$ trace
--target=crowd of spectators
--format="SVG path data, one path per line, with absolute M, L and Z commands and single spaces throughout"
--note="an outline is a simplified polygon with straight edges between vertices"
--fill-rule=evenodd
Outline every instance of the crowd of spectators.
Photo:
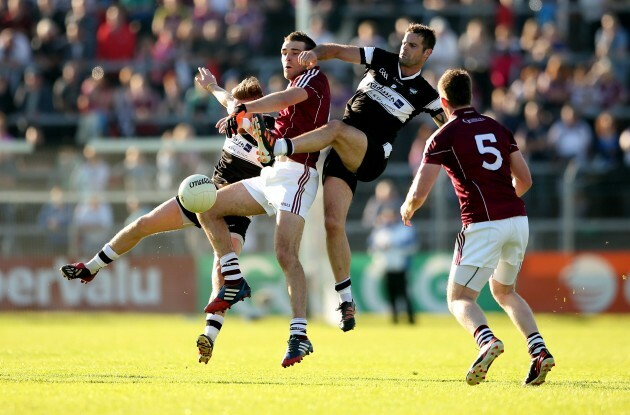
M 83 189 L 82 174 L 90 178 L 87 188 L 93 193 L 96 178 L 104 190 L 116 182 L 127 190 L 173 189 L 186 172 L 206 171 L 212 166 L 195 154 L 174 153 L 166 149 L 150 156 L 130 148 L 119 166 L 108 165 L 83 147 L 96 136 L 119 140 L 131 137 L 161 137 L 165 140 L 184 140 L 217 134 L 213 123 L 225 113 L 223 108 L 192 84 L 198 66 L 208 66 L 227 90 L 245 75 L 256 75 L 266 84 L 266 93 L 286 88 L 277 52 L 283 36 L 295 28 L 295 0 L 101 0 L 0 0 L 0 140 L 26 140 L 37 146 L 56 150 L 56 170 L 80 173 L 54 176 L 62 189 Z M 630 78 L 630 8 L 626 1 L 590 0 L 528 2 L 521 0 L 396 0 L 317 0 L 313 1 L 307 32 L 318 42 L 335 42 L 397 50 L 409 21 L 418 21 L 432 26 L 438 34 L 437 45 L 422 74 L 433 86 L 446 67 L 465 67 L 474 79 L 476 107 L 496 117 L 513 130 L 523 153 L 535 164 L 576 161 L 589 172 L 599 173 L 630 167 L 630 107 L 628 102 Z M 334 61 L 321 64 L 329 76 L 332 94 L 332 117 L 339 118 L 363 68 Z M 430 121 L 422 118 L 404 131 L 396 158 L 416 169 L 424 142 L 435 128 Z M 0 154 L 0 168 L 11 170 L 13 160 Z

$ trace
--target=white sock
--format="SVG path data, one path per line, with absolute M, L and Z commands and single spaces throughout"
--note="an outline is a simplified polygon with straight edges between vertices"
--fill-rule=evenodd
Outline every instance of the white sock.
M 307 334 L 307 320 L 304 318 L 293 318 L 290 323 L 290 335 L 297 335 L 306 336 Z
M 204 334 L 210 338 L 214 343 L 221 329 L 224 322 L 224 317 L 220 315 L 216 314 L 207 314 L 206 319 L 206 326 L 204 332 Z
M 339 296 L 341 303 L 346 302 L 352 302 L 353 298 L 351 288 L 351 280 L 349 275 L 347 278 L 340 282 L 335 284 L 335 289 Z
M 103 247 L 101 251 L 94 256 L 89 262 L 85 263 L 86 268 L 93 274 L 102 268 L 107 266 L 112 262 L 118 259 L 120 255 L 115 252 L 108 243 Z
M 235 252 L 230 252 L 219 259 L 220 269 L 225 281 L 236 281 L 242 278 L 238 258 Z

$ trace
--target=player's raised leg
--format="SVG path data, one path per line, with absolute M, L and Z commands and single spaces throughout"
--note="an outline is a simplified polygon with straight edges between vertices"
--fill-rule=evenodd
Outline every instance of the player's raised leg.
M 107 266 L 132 249 L 145 237 L 158 233 L 181 229 L 187 226 L 194 225 L 184 216 L 176 198 L 171 198 L 122 229 L 87 263 L 79 262 L 62 266 L 60 270 L 65 279 L 79 279 L 84 283 L 90 282 L 102 268 Z

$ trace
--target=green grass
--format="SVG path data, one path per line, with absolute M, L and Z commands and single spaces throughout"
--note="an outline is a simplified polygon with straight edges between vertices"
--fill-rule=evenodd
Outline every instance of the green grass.
M 473 339 L 449 316 L 420 315 L 416 326 L 391 326 L 385 316 L 359 315 L 357 330 L 348 333 L 314 320 L 309 323 L 309 335 L 316 351 L 300 364 L 284 370 L 280 365 L 288 334 L 288 317 L 275 317 L 255 322 L 228 316 L 209 365 L 197 364 L 195 341 L 204 324 L 203 316 L 54 313 L 0 313 L 0 414 L 282 414 L 366 414 L 630 414 L 630 316 L 609 316 L 586 318 L 574 316 L 544 315 L 537 317 L 543 334 L 558 363 L 542 387 L 521 387 L 529 365 L 524 340 L 502 314 L 490 315 L 490 326 L 504 342 L 507 350 L 493 365 L 486 382 L 472 388 L 465 383 L 464 375 L 477 353 Z

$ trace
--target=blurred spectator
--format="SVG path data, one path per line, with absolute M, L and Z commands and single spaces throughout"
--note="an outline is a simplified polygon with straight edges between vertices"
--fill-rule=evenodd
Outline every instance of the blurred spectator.
M 55 254 L 66 254 L 68 249 L 69 231 L 70 224 L 72 220 L 72 207 L 64 201 L 64 191 L 59 187 L 55 186 L 50 190 L 49 201 L 43 205 L 38 215 L 37 222 L 39 226 L 46 238 L 48 245 L 49 252 Z
M 390 33 L 387 39 L 388 50 L 393 51 L 397 51 L 400 47 L 405 34 L 408 27 L 411 21 L 408 17 L 404 16 L 396 19 L 394 26 L 394 31 Z
M 81 115 L 78 122 L 76 134 L 76 142 L 81 145 L 86 143 L 91 139 L 109 134 L 108 127 L 109 119 L 113 106 L 113 93 L 102 73 L 95 70 L 92 77 L 85 78 L 81 85 L 81 91 L 77 103 L 77 107 Z
M 373 259 L 373 265 L 384 270 L 385 287 L 392 314 L 392 320 L 394 324 L 398 323 L 399 300 L 403 301 L 409 324 L 415 324 L 414 312 L 407 286 L 407 276 L 411 263 L 412 256 L 417 249 L 416 236 L 413 228 L 404 225 L 400 219 L 399 206 L 395 208 L 386 207 L 377 216 L 368 240 L 368 251 Z
M 495 18 L 495 26 L 503 25 L 511 30 L 515 29 L 515 22 L 516 18 L 514 9 L 515 9 L 513 0 L 499 0 L 496 7 Z
M 132 146 L 127 149 L 125 153 L 125 158 L 121 169 L 124 179 L 124 187 L 125 191 L 132 194 L 138 191 L 146 191 L 151 190 L 155 187 L 153 182 L 154 176 L 151 166 L 147 162 L 145 156 L 140 152 L 138 148 Z
M 577 161 L 580 165 L 585 165 L 589 155 L 589 151 L 593 140 L 593 133 L 588 123 L 579 116 L 576 111 L 570 104 L 562 106 L 560 119 L 551 125 L 548 135 L 548 142 L 549 146 L 553 151 L 553 155 L 558 161 L 566 162 L 573 160 Z
M 367 47 L 372 46 L 387 49 L 387 45 L 384 38 L 378 33 L 378 28 L 375 22 L 371 20 L 365 20 L 360 22 L 357 28 L 357 34 L 350 42 L 350 44 L 359 47 Z
M 4 66 L 10 71 L 5 74 L 9 82 L 9 87 L 14 90 L 18 85 L 22 79 L 22 74 L 21 70 L 25 67 L 29 66 L 32 62 L 32 54 L 28 37 L 24 33 L 8 28 L 4 28 L 0 33 L 0 65 Z
M 490 103 L 490 98 L 492 86 L 490 79 L 489 64 L 492 51 L 492 42 L 486 31 L 484 23 L 479 19 L 474 19 L 468 22 L 465 32 L 459 37 L 458 44 L 459 53 L 463 62 L 463 66 L 470 74 L 473 80 L 475 90 L 481 98 L 480 108 L 487 108 Z M 436 47 L 441 50 L 441 44 Z
M 24 72 L 24 83 L 17 88 L 14 98 L 16 109 L 29 119 L 41 114 L 51 113 L 54 109 L 52 95 L 52 88 L 44 82 L 41 74 L 37 68 L 33 67 L 28 67 Z
M 159 134 L 158 128 L 153 121 L 159 107 L 159 95 L 154 91 L 144 75 L 140 73 L 136 73 L 131 76 L 129 84 L 129 88 L 125 93 L 124 97 L 129 104 L 133 116 L 134 134 L 140 136 L 153 136 Z
M 516 78 L 517 73 L 522 61 L 518 44 L 518 40 L 513 34 L 510 29 L 505 26 L 500 25 L 495 28 L 495 40 L 490 62 L 490 77 L 492 84 L 495 88 L 507 87 L 511 81 Z
M 411 176 L 414 177 L 424 158 L 424 151 L 427 141 L 436 129 L 435 124 L 425 122 L 420 125 L 413 141 L 408 156 L 408 162 L 410 169 Z
M 60 5 L 61 2 L 56 0 L 37 0 L 36 16 L 36 20 L 40 21 L 44 19 L 49 19 L 54 22 L 60 33 L 64 33 L 66 28 L 65 14 Z
M 93 193 L 101 193 L 107 189 L 111 172 L 109 166 L 96 152 L 90 145 L 84 147 L 83 154 L 84 159 L 74 168 L 71 174 L 71 187 L 81 195 L 87 195 Z
M 7 123 L 7 119 L 6 115 L 2 112 L 0 110 L 0 142 L 5 141 L 10 141 L 14 140 L 14 138 L 9 132 Z
M 553 54 L 548 60 L 544 71 L 539 75 L 537 85 L 537 91 L 539 96 L 543 101 L 545 107 L 552 110 L 555 114 L 560 109 L 562 105 L 569 101 L 570 96 L 571 76 L 571 71 L 569 67 L 563 63 L 563 58 L 558 54 Z
M 622 153 L 619 144 L 619 135 L 617 131 L 615 121 L 612 115 L 608 112 L 602 112 L 597 117 L 594 124 L 595 140 L 593 155 L 593 161 L 594 167 L 598 170 L 610 170 L 620 165 L 622 158 Z
M 534 45 L 531 51 L 531 56 L 533 60 L 542 64 L 554 53 L 566 53 L 568 46 L 560 33 L 556 24 L 552 22 L 548 22 L 541 26 L 540 32 L 540 36 L 535 40 Z
M 519 42 L 520 47 L 528 57 L 531 57 L 532 52 L 534 49 L 537 41 L 540 37 L 541 34 L 539 25 L 535 18 L 529 17 L 524 23 L 520 33 Z
M 458 36 L 454 33 L 446 19 L 439 17 L 435 17 L 430 20 L 429 25 L 435 31 L 436 37 L 436 44 L 430 58 L 425 65 L 429 69 L 440 76 L 449 68 L 456 68 L 461 66 L 458 47 Z
M 539 106 L 538 102 L 532 101 L 528 101 L 524 107 L 524 120 L 517 128 L 514 135 L 519 148 L 528 161 L 537 162 L 549 160 L 549 153 L 547 137 L 549 114 Z
M 155 0 L 119 0 L 118 4 L 123 7 L 127 14 L 128 20 L 132 25 L 137 27 L 138 34 L 143 35 L 151 35 L 151 24 L 155 9 Z
M 99 251 L 105 243 L 109 240 L 113 223 L 113 213 L 111 205 L 103 201 L 102 195 L 96 193 L 85 195 L 84 200 L 79 203 L 75 208 L 71 223 L 72 245 L 70 250 L 72 256 L 88 255 Z
M 540 74 L 540 71 L 536 65 L 527 65 L 522 67 L 519 78 L 513 81 L 510 86 L 509 91 L 514 95 L 516 100 L 521 104 L 523 104 L 528 101 L 539 100 L 537 89 L 538 78 Z
M 127 21 L 124 11 L 118 6 L 109 6 L 106 12 L 106 20 L 98 27 L 96 42 L 96 58 L 109 61 L 132 60 L 135 54 L 136 40 L 136 35 Z
M 35 21 L 31 4 L 26 0 L 7 0 L 7 10 L 0 15 L 0 28 L 10 28 L 21 33 L 30 38 Z
M 310 17 L 309 22 L 309 28 L 308 33 L 311 38 L 316 44 L 331 43 L 336 43 L 335 37 L 332 32 L 330 32 L 323 17 L 317 14 Z M 398 46 L 401 44 L 399 42 Z
M 181 22 L 190 18 L 190 11 L 188 7 L 182 4 L 180 0 L 163 0 L 162 5 L 157 7 L 153 16 L 152 27 L 152 33 L 157 38 L 164 32 L 169 32 L 174 37 Z
M 61 67 L 66 54 L 67 43 L 61 33 L 55 22 L 48 18 L 44 18 L 37 23 L 36 28 L 36 32 L 31 42 L 31 46 L 35 63 L 42 75 L 43 79 L 47 84 L 52 85 L 61 74 Z
M 259 2 L 248 0 L 233 0 L 233 6 L 225 16 L 225 22 L 227 26 L 227 40 L 230 45 L 245 45 L 248 50 L 253 51 L 262 44 L 263 27 L 265 19 L 260 6 Z
M 94 58 L 96 53 L 95 49 L 96 45 L 94 41 L 92 44 L 85 39 L 91 37 L 91 33 L 88 37 L 84 32 L 85 29 L 74 21 L 68 23 L 66 30 L 66 40 L 67 44 L 65 57 L 66 61 L 71 61 L 81 65 L 83 65 L 86 61 Z
M 393 181 L 386 179 L 382 179 L 376 185 L 374 195 L 369 198 L 365 206 L 362 216 L 362 223 L 364 227 L 369 228 L 373 227 L 382 212 L 387 209 L 394 209 L 396 212 L 402 204 L 402 199 Z
M 595 53 L 598 58 L 602 58 L 606 57 L 612 60 L 615 67 L 616 74 L 620 79 L 624 79 L 626 72 L 625 64 L 624 60 L 628 55 L 630 40 L 628 32 L 619 22 L 617 16 L 611 13 L 606 13 L 601 18 L 601 28 L 595 33 Z
M 164 95 L 159 103 L 158 114 L 164 116 L 185 116 L 185 106 L 182 89 L 179 84 L 177 78 L 173 72 L 168 72 L 162 79 Z
M 591 84 L 592 99 L 596 106 L 600 108 L 607 109 L 612 108 L 624 101 L 625 97 L 625 93 L 624 86 L 615 75 L 610 60 L 606 58 L 599 60 L 593 64 L 588 74 L 588 77 Z
M 53 104 L 54 110 L 60 113 L 78 113 L 78 101 L 81 91 L 81 82 L 79 76 L 77 63 L 73 61 L 68 61 L 64 66 L 62 72 L 62 76 L 56 80 L 53 86 Z
M 66 16 L 66 24 L 67 30 L 73 24 L 77 25 L 76 35 L 79 39 L 83 48 L 83 53 L 85 57 L 94 57 L 96 54 L 96 37 L 99 25 L 99 21 L 94 11 L 89 8 L 88 0 L 71 0 L 71 9 Z
M 594 104 L 592 85 L 589 79 L 588 72 L 588 68 L 584 65 L 578 65 L 573 69 L 573 73 L 569 88 L 570 94 L 570 98 L 569 102 L 576 108 L 580 108 L 583 112 L 591 112 Z

